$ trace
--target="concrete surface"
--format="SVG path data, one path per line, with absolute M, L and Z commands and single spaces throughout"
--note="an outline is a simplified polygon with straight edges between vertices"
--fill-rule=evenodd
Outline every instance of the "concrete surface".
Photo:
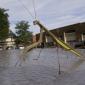
M 76 68 L 75 66 L 75 69 L 71 69 L 74 63 L 78 61 L 78 57 L 77 59 L 74 54 L 71 53 L 61 49 L 58 49 L 58 53 L 56 48 L 47 48 L 45 49 L 35 49 L 30 52 L 26 54 L 25 53 L 25 58 L 26 57 L 24 61 L 22 61 L 22 51 L 17 50 L 1 51 L 0 52 L 0 85 L 85 85 L 85 62 L 83 62 Z M 58 74 L 59 66 L 58 61 L 58 59 L 60 63 L 61 75 Z M 84 57 L 85 50 L 79 50 L 83 55 Z

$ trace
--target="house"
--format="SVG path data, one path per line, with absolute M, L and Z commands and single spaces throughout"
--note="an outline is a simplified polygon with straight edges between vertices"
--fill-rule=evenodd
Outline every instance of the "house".
M 6 50 L 5 49 L 15 48 L 15 34 L 10 30 L 9 29 L 9 34 L 7 38 L 4 40 L 0 40 L 0 50 L 4 50 L 2 49 Z
M 69 44 L 74 47 L 81 46 L 85 46 L 84 43 L 85 45 L 85 22 L 81 23 L 77 23 L 75 24 L 62 27 L 53 29 L 49 31 L 51 32 L 57 37 L 64 41 L 64 42 Z M 51 45 L 55 45 L 55 44 L 51 37 L 45 32 L 43 32 L 43 43 L 44 41 L 45 45 L 49 45 L 47 44 Z M 35 41 L 37 42 L 39 39 L 39 37 L 40 33 L 39 33 L 35 35 L 36 39 Z
M 6 45 L 5 48 L 8 49 L 15 48 L 15 35 L 10 29 L 9 31 L 9 35 L 7 39 L 5 41 Z

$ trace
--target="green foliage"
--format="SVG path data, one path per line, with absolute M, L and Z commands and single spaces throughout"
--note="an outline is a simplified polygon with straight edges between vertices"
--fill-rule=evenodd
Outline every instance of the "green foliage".
M 5 12 L 8 11 L 2 8 L 0 8 L 0 40 L 3 40 L 7 38 L 8 36 L 9 28 L 8 30 L 9 27 L 8 14 Z
M 29 22 L 23 21 L 21 21 L 17 23 L 15 28 L 16 30 L 17 37 L 16 40 L 16 44 L 23 44 L 25 46 L 31 43 L 32 39 L 32 32 L 28 31 L 28 30 L 30 26 L 28 23 Z

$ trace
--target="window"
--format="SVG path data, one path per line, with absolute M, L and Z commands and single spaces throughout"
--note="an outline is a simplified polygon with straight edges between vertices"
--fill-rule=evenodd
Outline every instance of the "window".
M 66 39 L 67 43 L 69 41 L 75 41 L 76 40 L 76 36 L 75 32 L 71 32 L 69 33 L 65 33 L 66 35 Z

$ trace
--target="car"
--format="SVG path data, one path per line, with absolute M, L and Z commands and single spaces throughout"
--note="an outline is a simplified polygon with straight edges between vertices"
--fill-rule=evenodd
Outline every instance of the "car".
M 19 49 L 24 49 L 24 46 L 19 46 Z

